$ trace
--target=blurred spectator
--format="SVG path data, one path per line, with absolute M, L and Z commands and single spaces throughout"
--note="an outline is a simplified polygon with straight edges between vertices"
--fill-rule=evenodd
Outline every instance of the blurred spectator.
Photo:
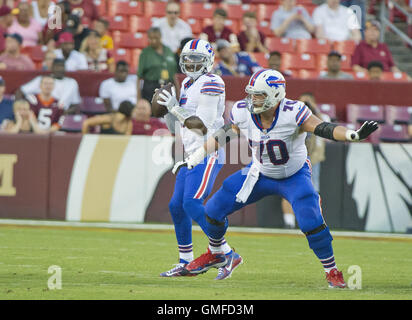
M 365 72 L 369 62 L 374 61 L 378 61 L 382 62 L 383 67 L 384 71 L 400 72 L 400 71 L 395 65 L 393 60 L 392 55 L 387 45 L 384 43 L 379 42 L 380 36 L 380 31 L 381 27 L 379 22 L 375 20 L 372 20 L 365 23 L 365 40 L 361 41 L 356 47 L 352 57 L 351 63 L 354 71 L 357 72 Z
M 174 83 L 176 88 L 178 88 L 179 84 L 175 78 L 175 74 L 177 73 L 177 67 L 174 54 L 170 49 L 161 42 L 161 37 L 160 28 L 153 27 L 148 30 L 147 35 L 148 33 L 149 46 L 143 49 L 139 58 L 137 75 L 139 78 L 137 90 L 137 99 L 140 100 L 142 98 L 151 101 L 155 89 L 169 82 Z
M 180 5 L 174 2 L 168 2 L 166 9 L 166 16 L 158 19 L 153 22 L 153 27 L 157 27 L 160 29 L 162 37 L 162 43 L 166 46 L 170 48 L 175 53 L 179 47 L 181 40 L 188 37 L 192 37 L 192 31 L 190 25 L 178 17 L 180 13 Z
M 79 52 L 74 49 L 74 42 L 73 35 L 69 32 L 64 32 L 59 35 L 58 45 L 60 48 L 55 50 L 56 58 L 65 60 L 65 67 L 66 71 L 70 71 L 87 70 L 88 68 L 88 63 L 85 55 Z
M 269 53 L 268 64 L 269 68 L 281 72 L 285 78 L 290 78 L 292 75 L 290 71 L 288 70 L 282 70 L 281 67 L 281 58 L 282 56 L 280 52 L 276 51 L 273 51 Z
M 360 18 L 361 32 L 363 38 L 363 32 L 365 27 L 366 15 L 366 1 L 364 0 L 340 0 L 340 4 L 344 6 L 349 8 L 352 6 L 353 10 L 356 10 L 355 12 L 356 14 L 360 14 Z M 358 10 L 354 9 L 357 8 L 354 6 L 358 6 L 360 10 Z
M 252 59 L 250 55 L 246 52 L 240 52 L 234 53 L 230 43 L 226 40 L 221 39 L 217 41 L 217 48 L 219 56 L 221 60 L 215 69 L 214 73 L 221 75 L 247 76 L 251 75 L 258 70 L 262 68 L 257 62 Z
M 33 13 L 33 17 L 42 27 L 42 28 L 47 24 L 49 15 L 49 8 L 50 6 L 50 11 L 51 13 L 55 5 L 55 3 L 50 0 L 38 0 L 36 1 L 32 1 L 31 4 Z
M 113 73 L 115 68 L 114 60 L 111 56 L 108 50 L 102 48 L 100 39 L 100 35 L 94 30 L 90 30 L 88 37 L 84 39 L 80 50 L 86 57 L 88 65 L 88 69 L 94 71 L 107 71 Z
M 142 99 L 137 102 L 137 104 L 133 112 L 133 127 L 132 134 L 137 135 L 153 135 L 154 132 L 156 132 L 156 135 L 170 135 L 166 125 L 158 119 L 151 117 L 151 105 L 146 99 Z
M 43 131 L 38 125 L 36 117 L 34 113 L 30 108 L 29 103 L 25 100 L 15 100 L 13 107 L 14 116 L 15 120 L 4 120 L 1 126 L 3 131 L 10 133 L 46 133 L 46 131 Z
M 342 57 L 340 53 L 336 51 L 332 51 L 328 54 L 327 65 L 327 72 L 320 75 L 319 78 L 322 79 L 336 79 L 349 80 L 353 79 L 353 75 L 341 71 L 341 61 Z
M 296 39 L 310 39 L 312 38 L 311 34 L 314 33 L 315 29 L 312 19 L 304 7 L 300 6 L 296 6 L 296 0 L 282 0 L 282 5 L 272 14 L 271 21 L 271 29 L 274 33 L 276 37 L 282 37 Z
M 23 41 L 22 37 L 18 34 L 14 33 L 15 34 L 7 34 L 6 37 L 5 48 L 4 52 L 0 56 L 0 69 L 15 70 L 35 70 L 35 65 L 31 59 L 27 56 L 20 53 L 21 45 Z
M 81 24 L 88 26 L 91 26 L 93 21 L 99 18 L 98 10 L 96 6 L 93 2 L 93 0 L 68 0 L 70 4 L 71 12 L 73 14 L 79 16 L 81 20 Z
M 6 89 L 5 83 L 4 79 L 0 76 L 0 123 L 1 125 L 4 119 L 13 120 L 14 122 L 13 104 L 13 100 L 9 99 L 4 96 Z
M 100 40 L 103 48 L 108 50 L 112 50 L 114 47 L 112 38 L 107 32 L 109 28 L 109 23 L 106 19 L 100 18 L 94 21 L 94 30 L 95 30 L 100 34 L 101 38 Z
M 114 110 L 118 110 L 121 102 L 126 100 L 132 102 L 130 103 L 136 104 L 137 100 L 137 79 L 136 75 L 129 75 L 129 66 L 127 62 L 121 60 L 117 62 L 115 70 L 114 77 L 104 80 L 100 85 L 99 91 L 99 95 L 104 101 L 105 106 L 107 111 L 110 112 Z
M 360 25 L 354 12 L 350 9 L 340 5 L 339 0 L 327 0 L 326 2 L 315 9 L 313 13 L 313 20 L 316 27 L 316 37 L 320 39 L 325 39 L 333 41 L 355 40 L 357 42 L 361 40 Z
M 45 54 L 42 64 L 42 70 L 47 71 L 51 71 L 53 63 L 56 58 L 56 53 L 55 55 L 54 51 L 47 51 Z
M 180 46 L 176 53 L 175 54 L 175 59 L 177 67 L 177 73 L 182 74 L 182 70 L 181 70 L 179 62 L 180 60 L 181 51 L 182 51 L 186 43 L 194 39 L 190 37 L 187 38 L 185 38 L 181 41 Z
M 227 12 L 221 8 L 217 8 L 214 12 L 212 20 L 212 25 L 205 27 L 199 37 L 201 39 L 208 41 L 215 48 L 216 41 L 219 39 L 224 39 L 230 42 L 234 46 L 238 46 L 237 36 L 233 32 L 231 29 L 225 26 L 225 22 L 227 17 Z
M 52 17 L 50 21 L 52 26 L 49 29 L 49 23 L 45 24 L 42 32 L 43 36 L 43 43 L 49 47 L 49 51 L 55 48 L 55 43 L 58 39 L 59 34 L 66 28 L 66 24 L 70 14 L 70 5 L 67 0 L 63 0 L 58 2 L 54 8 L 54 11 L 52 11 L 56 17 Z
M 41 24 L 31 17 L 30 11 L 31 9 L 29 2 L 20 2 L 18 6 L 19 12 L 14 20 L 12 25 L 8 28 L 8 33 L 16 33 L 20 35 L 23 39 L 22 47 L 31 46 L 35 46 L 42 41 L 42 28 Z
M 383 65 L 381 61 L 373 61 L 369 62 L 367 69 L 368 70 L 369 80 L 381 80 L 383 73 L 384 69 Z
M 263 33 L 258 30 L 257 25 L 257 20 L 255 12 L 245 12 L 242 19 L 244 31 L 240 32 L 238 36 L 238 41 L 241 51 L 252 52 L 269 52 L 265 45 L 265 37 Z
M 81 45 L 86 37 L 87 37 L 90 31 L 90 29 L 86 28 L 81 22 L 79 17 L 76 15 L 70 15 L 67 20 L 66 27 L 67 28 L 62 31 L 65 32 L 67 31 L 73 34 L 74 42 L 74 49 L 78 51 L 80 50 Z
M 130 135 L 132 134 L 133 124 L 131 119 L 134 106 L 130 101 L 122 101 L 119 106 L 118 110 L 112 113 L 101 115 L 96 116 L 89 118 L 83 122 L 82 133 L 87 134 L 92 126 L 93 127 L 100 126 L 100 134 L 113 134 Z
M 55 81 L 52 96 L 58 100 L 64 107 L 67 113 L 71 113 L 76 112 L 79 108 L 81 101 L 78 84 L 76 80 L 72 78 L 65 77 L 65 63 L 63 59 L 55 59 L 52 65 L 51 74 Z M 34 79 L 20 87 L 16 92 L 16 98 L 22 98 L 31 94 L 36 94 L 40 93 L 40 87 L 42 76 L 38 76 L 34 78 Z
M 5 45 L 5 34 L 7 33 L 7 29 L 12 25 L 14 19 L 12 14 L 12 10 L 7 6 L 4 5 L 0 7 L 0 53 L 4 51 Z
M 60 127 L 58 122 L 60 118 L 64 112 L 64 106 L 58 102 L 58 100 L 52 96 L 55 84 L 55 80 L 51 75 L 42 76 L 40 84 L 40 93 L 33 95 L 26 96 L 28 101 L 29 101 L 31 109 L 34 113 L 38 121 L 38 125 L 40 129 L 51 132 L 57 131 Z

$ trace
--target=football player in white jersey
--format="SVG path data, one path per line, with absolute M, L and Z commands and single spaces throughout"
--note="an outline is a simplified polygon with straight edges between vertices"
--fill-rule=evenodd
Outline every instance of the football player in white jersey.
M 225 85 L 221 77 L 210 73 L 214 62 L 214 53 L 210 44 L 203 40 L 195 39 L 188 42 L 183 48 L 180 58 L 180 67 L 187 76 L 182 83 L 179 102 L 176 100 L 174 87 L 171 94 L 165 90 L 160 93 L 158 103 L 167 107 L 169 112 L 166 116 L 169 128 L 171 128 L 170 120 L 177 119 L 180 123 L 180 133 L 186 154 L 190 155 L 205 143 L 206 139 L 211 136 L 224 125 L 223 115 L 225 108 Z M 188 275 L 182 273 L 186 265 L 193 260 L 192 239 L 192 220 L 196 221 L 204 231 L 206 226 L 205 212 L 203 203 L 212 190 L 213 184 L 218 173 L 223 166 L 225 155 L 223 150 L 217 150 L 209 156 L 205 155 L 200 164 L 192 170 L 185 168 L 181 169 L 176 178 L 174 193 L 170 202 L 169 207 L 174 223 L 179 252 L 179 264 L 170 270 L 163 272 L 160 276 L 169 277 Z M 232 250 L 223 237 L 213 244 L 223 253 L 222 261 L 230 261 L 228 269 L 223 264 L 218 272 L 217 281 L 227 278 L 236 267 L 242 262 L 242 258 Z
M 339 141 L 358 141 L 364 139 L 378 128 L 377 123 L 372 121 L 364 123 L 358 131 L 349 130 L 345 127 L 323 121 L 316 117 L 303 102 L 286 99 L 286 83 L 282 74 L 275 70 L 263 69 L 252 75 L 246 88 L 247 98 L 243 101 L 238 101 L 233 107 L 231 114 L 232 125 L 225 126 L 214 134 L 206 143 L 182 162 L 176 163 L 173 171 L 195 168 L 200 159 L 210 152 L 215 150 L 229 141 L 232 135 L 242 133 L 248 140 L 253 155 L 251 164 L 227 178 L 221 187 L 206 204 L 207 235 L 212 243 L 219 242 L 224 235 L 228 226 L 227 216 L 235 211 L 268 195 L 278 194 L 290 202 L 301 230 L 306 236 L 310 247 L 322 263 L 330 287 L 347 287 L 342 274 L 336 267 L 332 246 L 332 237 L 322 215 L 319 195 L 314 188 L 311 179 L 311 167 L 305 144 L 306 132 L 312 132 L 316 135 L 328 139 Z M 190 274 L 197 274 L 205 272 L 212 267 L 222 267 L 224 255 L 215 247 L 209 246 L 208 251 L 187 265 L 186 272 Z

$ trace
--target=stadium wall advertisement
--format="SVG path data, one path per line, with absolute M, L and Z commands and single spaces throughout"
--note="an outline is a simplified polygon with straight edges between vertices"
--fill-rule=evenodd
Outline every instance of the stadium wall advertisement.
M 46 219 L 76 221 L 102 221 L 135 223 L 148 222 L 172 223 L 167 204 L 173 193 L 174 177 L 170 170 L 174 162 L 174 137 L 164 137 L 91 135 L 67 134 L 41 135 L 2 135 L 0 137 L 0 218 Z M 386 144 L 374 145 L 366 143 L 352 144 L 328 143 L 326 149 L 326 160 L 321 166 L 320 191 L 324 216 L 330 227 L 336 229 L 394 232 L 404 232 L 412 226 L 412 144 Z M 264 199 L 230 216 L 230 225 L 268 227 L 283 227 L 279 197 L 273 196 Z M 217 178 L 212 194 L 219 188 L 225 178 L 243 166 L 228 158 L 232 152 L 226 151 L 227 161 Z M 246 147 L 246 142 L 241 139 L 237 143 Z M 232 142 L 229 148 L 235 148 Z

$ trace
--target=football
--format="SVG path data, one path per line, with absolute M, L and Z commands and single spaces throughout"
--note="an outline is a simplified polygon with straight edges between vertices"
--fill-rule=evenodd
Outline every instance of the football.
M 159 99 L 159 94 L 164 90 L 169 91 L 167 92 L 172 93 L 172 89 L 173 85 L 172 83 L 168 83 L 160 88 L 159 90 L 154 93 L 152 99 L 151 103 L 152 109 L 152 114 L 153 116 L 158 118 L 162 117 L 168 113 L 168 111 L 166 107 L 162 105 L 157 103 L 157 102 L 160 98 Z

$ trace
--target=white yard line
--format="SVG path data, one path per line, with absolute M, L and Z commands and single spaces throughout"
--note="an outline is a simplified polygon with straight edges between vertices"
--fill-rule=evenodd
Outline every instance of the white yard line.
M 10 219 L 0 219 L 0 225 L 31 226 L 62 227 L 95 228 L 114 229 L 137 230 L 165 230 L 174 231 L 174 225 L 164 224 L 135 224 L 129 223 L 87 222 L 60 221 L 40 220 Z M 395 239 L 412 239 L 412 234 L 386 233 L 361 232 L 339 231 L 331 231 L 332 235 L 342 237 L 372 238 Z M 270 234 L 303 235 L 300 230 L 265 228 L 235 227 L 229 227 L 228 232 L 256 234 Z M 197 231 L 201 231 L 200 226 L 193 226 L 193 230 Z

